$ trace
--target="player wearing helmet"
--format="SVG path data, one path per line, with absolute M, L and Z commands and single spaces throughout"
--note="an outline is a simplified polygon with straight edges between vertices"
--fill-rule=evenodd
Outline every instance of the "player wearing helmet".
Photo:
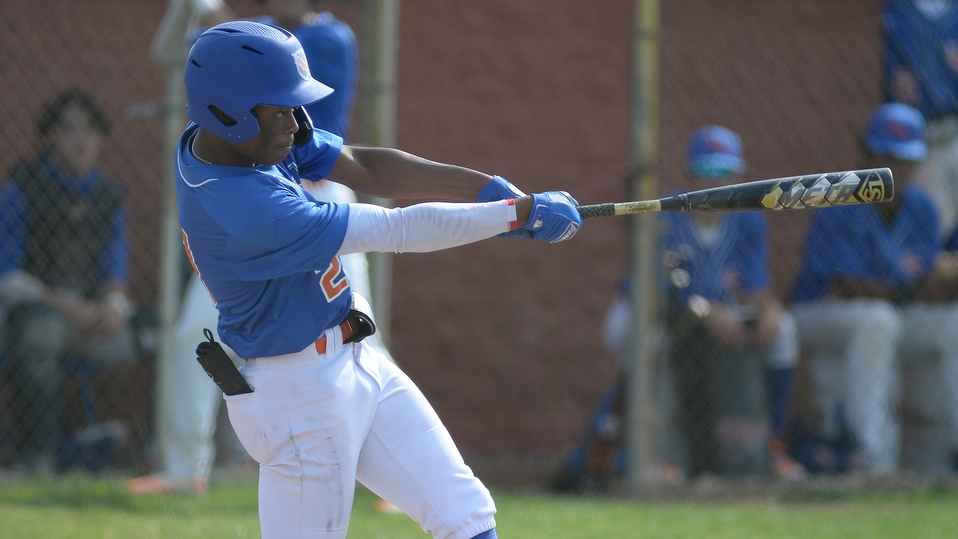
M 303 107 L 328 95 L 332 90 L 310 77 L 308 64 L 298 40 L 284 29 L 243 20 L 216 26 L 203 33 L 190 51 L 185 73 L 190 124 L 182 135 L 176 156 L 177 194 L 184 241 L 190 260 L 218 307 L 220 338 L 247 361 L 241 371 L 253 392 L 225 396 L 231 422 L 245 448 L 260 465 L 260 517 L 263 537 L 346 537 L 355 480 L 396 505 L 437 538 L 496 538 L 493 499 L 464 462 L 443 424 L 413 382 L 389 360 L 360 341 L 373 329 L 362 299 L 352 294 L 338 257 L 348 253 L 374 251 L 419 252 L 450 248 L 497 235 L 522 236 L 552 243 L 571 238 L 582 224 L 573 198 L 563 191 L 527 196 L 504 179 L 462 167 L 429 161 L 394 149 L 344 146 L 340 137 L 313 128 Z M 300 187 L 300 182 L 333 179 L 361 192 L 387 198 L 433 198 L 474 203 L 426 203 L 391 209 L 371 205 L 318 202 Z

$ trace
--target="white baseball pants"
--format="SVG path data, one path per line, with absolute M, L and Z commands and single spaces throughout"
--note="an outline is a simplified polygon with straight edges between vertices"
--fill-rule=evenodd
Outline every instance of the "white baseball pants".
M 897 469 L 900 450 L 900 425 L 895 411 L 898 397 L 898 362 L 930 354 L 939 358 L 941 371 L 940 378 L 947 388 L 948 401 L 940 404 L 948 410 L 954 435 L 958 441 L 958 352 L 958 305 L 951 303 L 913 303 L 903 308 L 897 308 L 885 300 L 871 299 L 831 300 L 796 304 L 791 308 L 798 322 L 803 349 L 810 359 L 823 358 L 839 359 L 842 365 L 837 375 L 840 379 L 816 379 L 818 386 L 840 385 L 840 392 L 816 391 L 818 408 L 823 415 L 826 430 L 833 429 L 840 419 L 836 415 L 838 404 L 843 407 L 845 422 L 874 459 L 876 471 L 892 471 Z
M 414 383 L 390 360 L 361 342 L 343 346 L 339 327 L 325 331 L 327 350 L 322 356 L 311 346 L 299 353 L 251 360 L 240 370 L 255 392 L 225 397 L 232 425 L 245 448 L 260 465 L 259 502 L 262 539 L 345 539 L 357 480 L 378 495 L 396 505 L 436 539 L 467 539 L 495 527 L 495 505 L 488 491 L 466 465 L 444 425 Z

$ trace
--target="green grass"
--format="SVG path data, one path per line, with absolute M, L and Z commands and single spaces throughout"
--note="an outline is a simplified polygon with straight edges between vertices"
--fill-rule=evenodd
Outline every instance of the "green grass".
M 958 528 L 958 492 L 948 489 L 929 489 L 869 494 L 834 493 L 811 496 L 799 501 L 679 502 L 652 502 L 610 498 L 497 493 L 499 535 L 504 539 L 625 538 L 736 538 L 808 538 L 929 539 L 954 537 Z M 225 479 L 215 483 L 207 495 L 154 498 L 132 497 L 122 493 L 122 478 L 93 479 L 83 476 L 0 483 L 0 538 L 144 539 L 157 538 L 259 538 L 255 480 L 244 478 Z M 407 516 L 394 514 L 380 515 L 372 513 L 373 494 L 359 488 L 349 534 L 349 539 L 398 539 L 427 537 Z

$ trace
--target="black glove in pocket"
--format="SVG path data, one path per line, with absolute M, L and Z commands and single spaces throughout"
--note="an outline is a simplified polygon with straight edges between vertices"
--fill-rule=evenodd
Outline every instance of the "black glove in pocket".
M 219 343 L 215 341 L 211 330 L 204 328 L 204 334 L 209 341 L 199 343 L 196 348 L 197 360 L 205 371 L 227 396 L 249 393 L 253 391 L 236 367 L 232 360 Z

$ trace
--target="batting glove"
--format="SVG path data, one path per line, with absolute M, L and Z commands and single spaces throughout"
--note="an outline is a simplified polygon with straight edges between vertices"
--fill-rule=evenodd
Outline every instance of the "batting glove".
M 477 202 L 487 202 L 508 199 L 520 198 L 526 196 L 521 190 L 500 176 L 496 175 L 492 179 L 479 193 Z
M 531 232 L 533 239 L 551 243 L 555 243 L 572 238 L 582 224 L 582 218 L 577 209 L 578 203 L 569 193 L 562 191 L 554 191 L 538 194 L 532 194 L 533 202 L 528 222 L 522 229 Z
M 487 202 L 525 197 L 527 195 L 502 177 L 496 175 L 479 193 L 477 202 Z M 501 237 L 514 238 L 521 238 L 532 239 L 532 232 L 519 228 L 518 229 L 500 234 Z

